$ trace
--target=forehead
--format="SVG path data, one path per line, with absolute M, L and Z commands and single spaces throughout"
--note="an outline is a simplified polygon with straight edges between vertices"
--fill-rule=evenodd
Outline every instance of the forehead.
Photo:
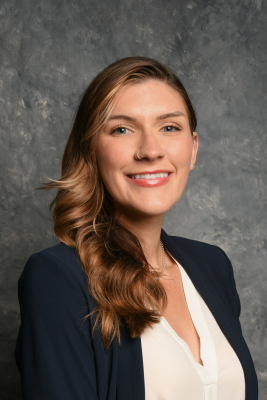
M 187 108 L 185 103 L 179 92 L 166 83 L 155 79 L 150 79 L 145 81 L 130 83 L 121 88 L 116 94 L 114 98 L 114 104 L 111 115 L 120 113 L 123 114 L 127 113 L 146 114 L 146 113 L 153 114 L 165 113 L 177 111 L 180 111 L 187 115 Z

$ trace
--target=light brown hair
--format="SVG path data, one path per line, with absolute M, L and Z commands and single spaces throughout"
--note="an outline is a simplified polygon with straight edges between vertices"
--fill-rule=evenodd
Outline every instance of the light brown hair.
M 46 189 L 57 188 L 57 194 L 52 203 L 55 235 L 64 243 L 76 249 L 88 278 L 89 290 L 97 305 L 96 325 L 100 326 L 103 344 L 108 347 L 116 337 L 120 343 L 120 324 L 124 323 L 128 327 L 131 337 L 139 337 L 146 327 L 157 322 L 166 303 L 166 293 L 152 267 L 148 264 L 139 241 L 128 229 L 116 220 L 110 200 L 99 173 L 94 149 L 97 135 L 111 113 L 115 95 L 124 85 L 151 79 L 163 81 L 179 92 L 187 107 L 191 133 L 196 129 L 196 118 L 193 106 L 184 87 L 178 77 L 168 68 L 155 60 L 142 57 L 129 57 L 115 62 L 98 74 L 86 90 L 79 105 L 73 127 L 67 142 L 62 162 L 62 177 L 58 180 L 53 180 L 45 185 Z

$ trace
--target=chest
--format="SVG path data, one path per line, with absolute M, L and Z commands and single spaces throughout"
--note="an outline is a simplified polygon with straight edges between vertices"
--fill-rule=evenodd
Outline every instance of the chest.
M 186 298 L 181 275 L 180 270 L 176 268 L 178 270 L 173 273 L 171 277 L 167 277 L 162 279 L 162 283 L 166 292 L 167 296 L 167 305 L 164 311 L 163 316 L 172 328 L 176 333 L 189 347 L 194 358 L 198 363 L 202 365 L 202 362 L 200 354 L 200 339 L 197 331 L 192 319 L 188 306 Z

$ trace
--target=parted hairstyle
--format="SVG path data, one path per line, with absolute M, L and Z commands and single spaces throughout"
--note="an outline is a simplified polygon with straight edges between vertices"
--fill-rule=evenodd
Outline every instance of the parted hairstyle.
M 126 84 L 137 84 L 149 79 L 154 79 L 164 82 L 179 92 L 185 103 L 187 109 L 191 132 L 195 131 L 197 121 L 193 106 L 185 89 L 178 77 L 167 67 L 155 60 L 142 57 L 129 57 L 114 62 L 97 75 L 85 91 L 77 111 L 72 130 L 67 142 L 62 161 L 62 177 L 45 184 L 43 188 L 49 189 L 56 188 L 57 194 L 50 206 L 53 210 L 54 232 L 63 243 L 76 249 L 83 267 L 88 277 L 89 290 L 97 305 L 94 327 L 98 326 L 101 330 L 101 334 L 104 345 L 107 349 L 116 337 L 120 344 L 120 326 L 123 322 L 129 330 L 131 337 L 139 337 L 146 327 L 158 322 L 166 303 L 166 293 L 159 280 L 159 276 L 147 262 L 140 243 L 136 236 L 127 229 L 115 216 L 110 198 L 101 178 L 94 149 L 98 133 L 103 127 L 112 111 L 115 95 Z

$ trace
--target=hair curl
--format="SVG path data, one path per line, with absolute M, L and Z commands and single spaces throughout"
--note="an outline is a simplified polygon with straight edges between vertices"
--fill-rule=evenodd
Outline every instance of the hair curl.
M 155 272 L 147 261 L 137 237 L 116 220 L 112 206 L 98 170 L 97 161 L 94 150 L 97 134 L 104 125 L 112 110 L 116 93 L 125 85 L 151 79 L 163 81 L 178 91 L 186 104 L 191 132 L 196 128 L 196 118 L 193 106 L 184 87 L 178 77 L 168 68 L 155 60 L 142 57 L 128 57 L 113 63 L 97 75 L 86 90 L 79 105 L 72 130 L 67 142 L 62 161 L 62 177 L 45 184 L 43 188 L 49 189 L 56 188 L 57 194 L 50 206 L 53 210 L 54 230 L 57 237 L 67 245 L 76 249 L 84 269 L 88 276 L 89 291 L 97 303 L 95 326 L 99 324 L 104 345 L 107 349 L 116 336 L 120 343 L 120 324 L 125 323 L 129 330 L 131 337 L 139 337 L 146 327 L 158 322 L 162 311 L 166 304 L 166 293 Z

